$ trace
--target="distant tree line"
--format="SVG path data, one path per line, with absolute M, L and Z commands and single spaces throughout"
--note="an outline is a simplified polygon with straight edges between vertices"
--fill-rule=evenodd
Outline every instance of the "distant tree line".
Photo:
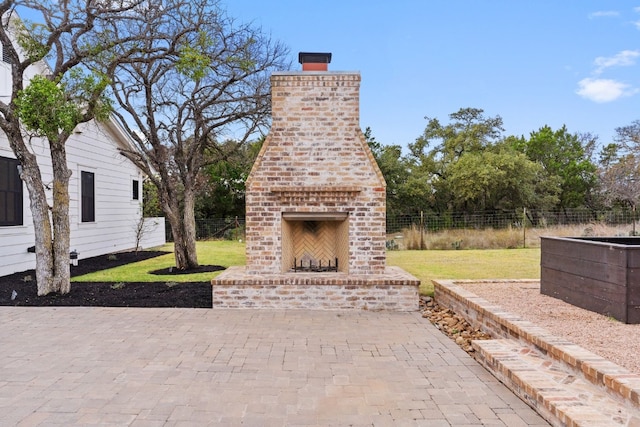
M 614 141 L 601 147 L 596 136 L 586 133 L 572 133 L 564 126 L 556 130 L 546 125 L 526 136 L 505 135 L 501 116 L 486 117 L 482 109 L 464 108 L 450 115 L 446 124 L 430 117 L 422 135 L 409 145 L 406 154 L 400 145 L 385 145 L 375 139 L 370 128 L 366 128 L 364 135 L 387 182 L 387 216 L 392 222 L 425 214 L 442 215 L 450 213 L 462 214 L 520 212 L 526 208 L 533 222 L 541 212 L 553 211 L 559 212 L 578 209 L 593 213 L 593 218 L 603 210 L 626 209 L 635 211 L 640 194 L 640 120 L 616 130 Z M 204 168 L 198 182 L 198 194 L 195 205 L 196 219 L 243 217 L 245 207 L 244 182 L 262 144 L 260 140 L 239 147 L 232 141 L 220 146 L 231 148 L 223 160 L 219 160 Z M 147 215 L 161 214 L 158 205 L 153 211 L 153 192 L 145 198 Z
M 421 212 L 442 213 L 511 212 L 526 208 L 534 222 L 539 212 L 582 209 L 593 213 L 593 220 L 601 210 L 620 208 L 635 209 L 640 193 L 639 159 L 640 151 L 640 120 L 616 130 L 615 141 L 600 147 L 596 136 L 586 133 L 572 133 L 564 126 L 555 130 L 546 125 L 526 136 L 505 136 L 501 116 L 485 117 L 482 109 L 464 108 L 449 115 L 449 123 L 443 124 L 437 119 L 429 119 L 424 133 L 408 146 L 410 152 L 404 156 L 400 146 L 384 146 L 378 143 L 365 131 L 370 145 L 387 181 L 387 212 L 390 219 L 417 215 Z

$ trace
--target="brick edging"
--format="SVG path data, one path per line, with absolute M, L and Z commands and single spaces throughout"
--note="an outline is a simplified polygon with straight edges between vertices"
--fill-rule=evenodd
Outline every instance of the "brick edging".
M 247 273 L 244 266 L 234 266 L 229 268 L 212 280 L 212 304 L 214 308 L 267 308 L 290 309 L 323 309 L 338 310 L 349 309 L 403 311 L 419 311 L 419 280 L 397 267 L 386 267 L 385 274 L 373 275 L 351 275 L 340 273 L 287 273 L 266 275 Z
M 578 373 L 586 380 L 598 386 L 603 387 L 615 398 L 631 403 L 635 408 L 640 408 L 640 376 L 565 339 L 552 335 L 549 331 L 519 317 L 457 285 L 459 283 L 475 283 L 479 281 L 445 280 L 434 281 L 434 297 L 441 306 L 447 307 L 465 318 L 472 325 L 495 337 L 516 339 L 533 346 L 553 359 L 564 363 Z

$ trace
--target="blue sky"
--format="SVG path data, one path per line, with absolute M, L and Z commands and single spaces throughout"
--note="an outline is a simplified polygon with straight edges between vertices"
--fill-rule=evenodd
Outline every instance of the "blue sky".
M 421 135 L 427 123 L 424 116 L 448 123 L 450 114 L 466 107 L 481 108 L 486 116 L 502 116 L 506 135 L 525 136 L 547 124 L 555 130 L 565 124 L 570 132 L 598 134 L 601 145 L 611 142 L 617 128 L 640 118 L 640 2 L 595 0 L 397 0 L 393 1 L 335 0 L 300 1 L 226 0 L 225 5 L 230 15 L 243 22 L 252 22 L 289 47 L 295 70 L 300 70 L 296 54 L 301 51 L 331 52 L 333 56 L 329 69 L 335 71 L 359 71 L 361 75 L 361 128 L 371 127 L 374 137 L 381 143 L 405 146 Z

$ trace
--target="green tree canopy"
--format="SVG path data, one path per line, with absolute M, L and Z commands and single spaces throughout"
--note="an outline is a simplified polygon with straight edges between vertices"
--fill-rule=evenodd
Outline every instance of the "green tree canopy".
M 365 138 L 384 177 L 387 185 L 386 191 L 387 213 L 387 218 L 395 218 L 406 215 L 416 215 L 420 210 L 425 208 L 424 203 L 426 199 L 423 194 L 412 179 L 411 168 L 409 162 L 403 155 L 401 146 L 397 145 L 384 145 L 376 140 L 372 135 L 372 129 L 367 127 L 364 133 Z
M 259 140 L 240 145 L 237 141 L 228 141 L 218 146 L 216 150 L 208 150 L 205 154 L 208 165 L 203 168 L 201 176 L 203 181 L 200 185 L 195 207 L 196 218 L 228 218 L 238 216 L 244 216 L 245 210 L 246 180 L 264 141 L 264 137 Z
M 551 188 L 542 191 L 548 179 L 542 167 L 538 164 L 529 160 L 525 155 L 514 150 L 506 144 L 502 143 L 486 149 L 480 152 L 468 154 L 452 165 L 449 179 L 456 202 L 454 208 L 469 211 L 498 210 L 512 210 L 524 207 L 540 206 L 551 201 L 557 201 L 557 189 Z
M 550 126 L 545 126 L 536 131 L 531 133 L 529 139 L 520 139 L 514 142 L 514 148 L 524 153 L 530 159 L 542 165 L 550 178 L 556 176 L 559 180 L 560 190 L 557 208 L 563 209 L 583 206 L 587 204 L 591 193 L 597 183 L 597 168 L 591 157 L 597 139 L 589 135 L 570 134 L 565 126 L 555 131 Z
M 471 108 L 464 108 L 450 115 L 451 122 L 443 126 L 438 119 L 428 119 L 428 125 L 423 133 L 414 143 L 409 144 L 412 179 L 424 195 L 430 198 L 432 209 L 438 211 L 450 210 L 457 205 L 457 196 L 450 180 L 453 165 L 465 156 L 475 153 L 482 153 L 486 148 L 495 144 L 499 139 L 503 131 L 502 120 L 499 116 L 485 118 L 483 109 Z

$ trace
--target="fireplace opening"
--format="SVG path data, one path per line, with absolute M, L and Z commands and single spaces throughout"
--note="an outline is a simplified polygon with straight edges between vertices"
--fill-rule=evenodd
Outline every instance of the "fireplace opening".
M 349 239 L 349 228 L 348 213 L 339 212 L 335 213 L 284 212 L 282 216 L 282 272 L 341 272 L 348 273 Z

